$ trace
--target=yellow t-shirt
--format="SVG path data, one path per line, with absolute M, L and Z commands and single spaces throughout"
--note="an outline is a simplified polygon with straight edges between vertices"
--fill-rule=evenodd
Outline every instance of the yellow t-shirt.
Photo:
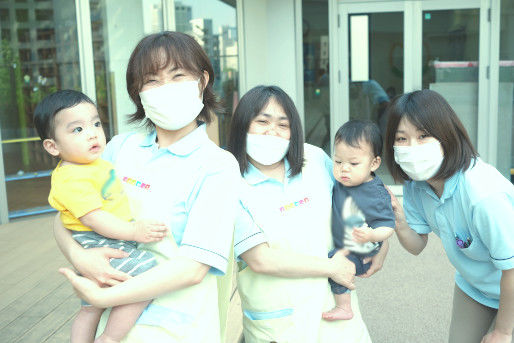
M 78 231 L 93 231 L 82 223 L 77 219 L 94 210 L 99 209 L 110 213 L 122 220 L 128 221 L 132 220 L 128 199 L 123 190 L 123 186 L 115 175 L 114 166 L 110 163 L 102 159 L 98 159 L 89 164 L 80 165 L 70 164 L 62 166 L 62 160 L 57 166 L 52 173 L 51 180 L 51 189 L 48 200 L 51 206 L 60 211 L 63 224 L 67 229 Z

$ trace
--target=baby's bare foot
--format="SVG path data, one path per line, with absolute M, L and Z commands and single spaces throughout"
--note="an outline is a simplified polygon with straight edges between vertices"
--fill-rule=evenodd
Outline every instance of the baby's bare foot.
M 340 306 L 335 306 L 334 308 L 329 311 L 322 314 L 322 318 L 325 320 L 330 321 L 343 320 L 347 320 L 352 319 L 354 314 L 353 313 L 351 306 L 351 304 L 346 304 L 339 307 Z

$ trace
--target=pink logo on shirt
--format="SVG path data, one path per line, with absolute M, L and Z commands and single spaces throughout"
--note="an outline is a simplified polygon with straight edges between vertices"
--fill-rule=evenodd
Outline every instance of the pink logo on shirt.
M 280 212 L 284 212 L 290 210 L 299 206 L 307 204 L 310 200 L 308 197 L 304 197 L 306 198 L 293 202 L 292 202 L 281 207 L 279 208 Z
M 148 190 L 150 189 L 150 185 L 134 179 L 127 177 L 123 177 L 122 180 L 124 182 L 131 185 L 144 189 Z

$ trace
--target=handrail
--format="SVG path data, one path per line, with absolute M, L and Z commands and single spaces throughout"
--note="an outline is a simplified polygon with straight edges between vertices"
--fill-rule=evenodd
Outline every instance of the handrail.
M 16 143 L 32 141 L 36 141 L 40 140 L 40 137 L 27 137 L 29 138 L 24 138 L 12 139 L 2 140 L 1 143 L 3 144 Z

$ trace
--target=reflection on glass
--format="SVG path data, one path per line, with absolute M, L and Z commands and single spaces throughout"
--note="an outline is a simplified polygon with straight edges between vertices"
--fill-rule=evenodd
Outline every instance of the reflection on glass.
M 111 135 L 128 129 L 125 116 L 135 111 L 126 91 L 125 71 L 131 52 L 141 38 L 149 34 L 165 30 L 162 0 L 134 1 L 138 6 L 119 6 L 117 0 L 90 0 L 90 5 L 97 101 L 101 112 L 105 115 L 105 120 L 114 124 L 105 130 Z M 238 99 L 238 63 L 235 1 L 206 0 L 184 1 L 174 1 L 175 25 L 176 30 L 193 36 L 205 50 L 214 68 L 214 89 L 223 101 L 226 109 L 226 113 L 217 113 L 219 144 L 224 147 L 226 140 L 226 134 L 231 115 Z M 136 12 L 134 8 L 141 9 Z
M 361 59 L 355 56 L 368 56 L 367 64 L 370 69 L 366 72 L 360 71 L 358 77 L 349 76 L 350 84 L 349 95 L 350 119 L 371 120 L 377 124 L 384 136 L 387 122 L 385 111 L 390 99 L 397 95 L 403 93 L 403 12 L 391 12 L 389 13 L 376 13 L 351 15 L 349 22 L 349 35 L 350 43 L 349 47 L 350 65 L 350 70 L 360 70 L 352 64 L 362 64 Z M 384 164 L 383 163 L 377 173 L 387 185 L 393 182 Z M 359 47 L 362 51 L 352 51 L 352 46 L 357 47 L 350 41 L 358 39 L 364 41 L 369 41 L 369 45 Z M 360 23 L 365 15 L 368 23 L 365 28 L 360 25 L 352 25 L 352 17 L 359 18 Z M 363 79 L 362 75 L 368 75 L 368 79 Z
M 500 172 L 514 183 L 514 123 L 513 119 L 514 105 L 514 41 L 512 38 L 514 35 L 514 2 L 510 1 L 502 1 L 500 13 L 500 62 L 499 71 L 498 134 L 498 146 L 497 167 Z
M 127 115 L 135 112 L 135 110 L 127 94 L 125 75 L 129 57 L 137 42 L 146 35 L 163 30 L 162 4 L 161 0 L 141 1 L 130 0 L 125 2 L 125 6 L 120 6 L 116 0 L 89 0 L 90 8 L 96 92 L 96 98 L 99 110 L 107 137 L 112 137 L 115 133 L 128 130 Z M 129 6 L 129 1 L 134 6 Z
M 221 97 L 225 109 L 225 113 L 217 113 L 219 144 L 222 148 L 226 146 L 228 130 L 231 116 L 237 104 L 239 98 L 238 89 L 238 50 L 236 19 L 236 0 L 182 0 L 175 2 L 175 24 L 176 30 L 193 36 L 206 52 L 213 66 L 215 78 L 214 83 L 214 91 Z
M 330 101 L 329 76 L 328 1 L 308 0 L 302 0 L 303 36 L 303 54 L 304 76 L 305 140 L 309 143 L 321 147 L 326 153 L 330 154 Z
M 0 50 L 0 122 L 5 173 L 6 173 L 8 206 L 11 216 L 20 211 L 47 205 L 47 197 L 50 186 L 48 171 L 54 167 L 57 161 L 53 159 L 43 150 L 33 124 L 32 117 L 35 106 L 45 96 L 59 89 L 81 89 L 78 59 L 77 33 L 74 2 L 61 0 L 35 3 L 21 2 L 0 2 L 0 24 L 2 31 Z M 27 200 L 28 189 L 32 200 Z
M 423 11 L 423 55 L 422 82 L 423 88 L 428 88 L 437 91 L 447 100 L 455 111 L 466 128 L 474 145 L 477 146 L 478 94 L 478 68 L 479 34 L 479 9 L 465 9 L 457 10 Z

